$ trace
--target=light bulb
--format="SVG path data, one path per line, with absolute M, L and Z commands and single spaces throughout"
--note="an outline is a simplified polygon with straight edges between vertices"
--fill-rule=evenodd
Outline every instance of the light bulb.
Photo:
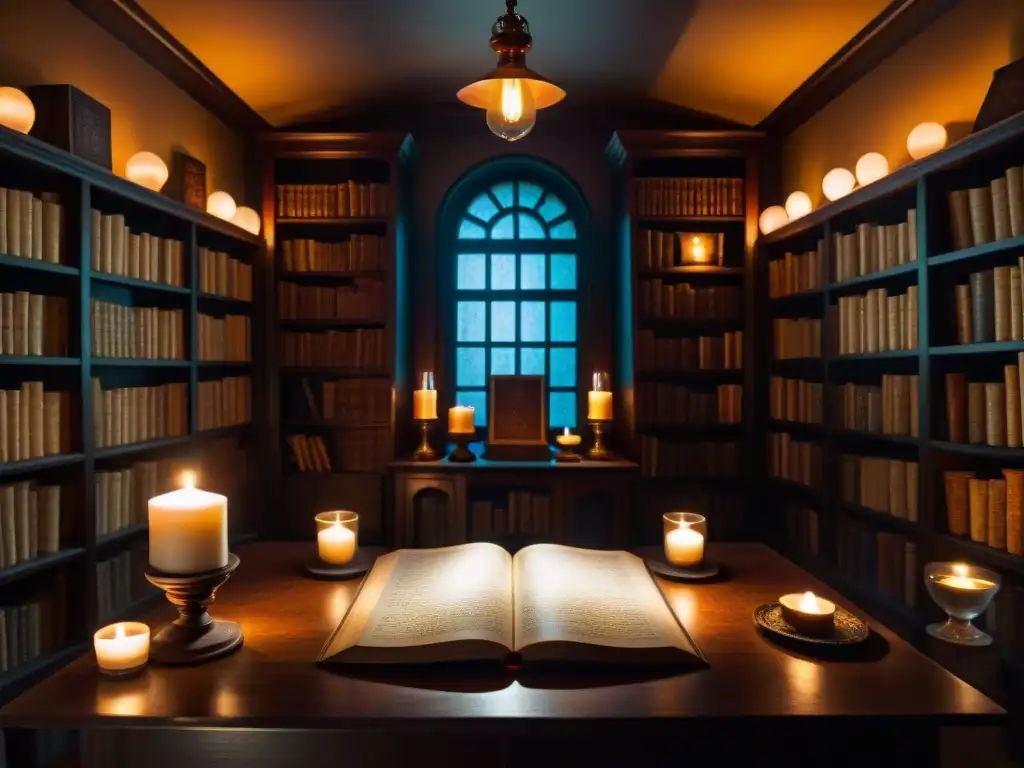
M 947 141 L 947 131 L 941 124 L 933 122 L 925 122 L 914 127 L 907 138 L 907 148 L 911 157 L 916 160 L 927 156 L 943 148 Z
M 232 219 L 232 222 L 241 228 L 255 235 L 259 234 L 261 225 L 260 216 L 254 209 L 244 206 L 238 206 L 235 214 Z
M 855 167 L 857 181 L 863 186 L 869 184 L 882 178 L 888 174 L 889 170 L 889 165 L 887 160 L 884 155 L 876 152 L 869 152 L 862 156 L 858 161 Z
M 168 168 L 161 158 L 153 153 L 144 151 L 132 155 L 127 162 L 125 176 L 131 181 L 154 191 L 160 191 L 168 178 Z
M 536 123 L 536 107 L 529 83 L 519 78 L 506 78 L 498 81 L 499 87 L 491 106 L 487 109 L 486 118 L 489 129 L 496 135 L 508 141 L 515 141 L 527 135 Z
M 809 196 L 804 192 L 799 190 L 790 194 L 787 199 L 785 205 L 785 209 L 790 221 L 795 220 L 811 212 L 813 206 Z
M 221 191 L 215 191 L 208 197 L 207 206 L 207 212 L 213 215 L 226 220 L 231 221 L 237 210 L 237 206 L 234 200 L 228 193 Z
M 823 193 L 828 200 L 834 201 L 850 193 L 854 188 L 856 184 L 856 180 L 853 173 L 844 168 L 836 168 L 831 170 L 824 176 L 822 184 Z
M 12 129 L 26 134 L 30 131 L 35 119 L 35 109 L 29 97 L 21 90 L 11 87 L 0 87 L 0 124 Z
M 767 235 L 788 223 L 789 218 L 785 209 L 781 206 L 776 205 L 766 208 L 761 214 L 759 218 L 759 226 L 761 233 Z

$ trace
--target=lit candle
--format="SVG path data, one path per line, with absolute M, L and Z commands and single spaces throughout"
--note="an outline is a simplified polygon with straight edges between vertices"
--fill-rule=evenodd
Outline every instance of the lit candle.
M 613 417 L 612 402 L 612 393 L 608 391 L 590 391 L 588 394 L 588 421 L 611 421 Z
M 580 435 L 572 434 L 569 429 L 569 427 L 564 427 L 562 434 L 556 435 L 555 440 L 558 445 L 565 447 L 572 447 L 580 445 L 582 439 Z
M 951 589 L 972 591 L 987 590 L 994 588 L 996 583 L 987 580 L 967 576 L 967 566 L 963 564 L 954 564 L 952 568 L 953 575 L 946 576 L 937 580 L 937 584 Z
M 691 243 L 691 254 L 692 260 L 699 263 L 703 263 L 707 260 L 707 256 L 705 247 L 700 237 L 698 236 L 693 236 Z
M 432 420 L 437 419 L 437 392 L 433 385 L 434 379 L 432 372 L 424 372 L 421 377 L 421 388 L 413 392 L 413 419 L 418 420 Z
M 796 630 L 809 635 L 820 635 L 829 633 L 833 626 L 836 606 L 833 602 L 816 596 L 813 592 L 808 591 L 801 594 L 795 593 L 782 596 L 779 600 L 782 607 L 783 616 Z
M 666 533 L 664 541 L 665 552 L 668 559 L 672 564 L 681 567 L 690 567 L 698 564 L 703 560 L 704 544 L 704 536 L 699 532 L 688 526 L 684 525 Z
M 121 674 L 144 666 L 148 661 L 150 642 L 150 629 L 146 624 L 137 622 L 124 622 L 102 628 L 94 634 L 94 648 L 98 665 L 103 672 L 110 674 Z
M 354 532 L 339 522 L 335 522 L 318 532 L 318 550 L 320 558 L 325 562 L 335 565 L 344 565 L 351 561 L 356 551 L 356 537 Z
M 183 478 L 184 488 L 152 498 L 148 502 L 149 524 L 149 563 L 155 570 L 175 574 L 193 574 L 224 568 L 228 563 L 227 497 L 194 488 L 194 476 L 187 472 Z
M 475 412 L 473 406 L 463 406 L 457 405 L 449 408 L 449 434 L 471 434 L 475 432 L 474 419 Z

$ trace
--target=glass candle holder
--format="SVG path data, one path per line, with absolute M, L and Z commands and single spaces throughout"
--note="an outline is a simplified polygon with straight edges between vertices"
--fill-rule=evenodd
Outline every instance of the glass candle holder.
M 992 637 L 974 626 L 971 622 L 985 611 L 1001 586 L 1001 578 L 999 574 L 988 569 L 962 563 L 936 562 L 925 566 L 925 582 L 929 595 L 948 615 L 948 621 L 928 625 L 926 629 L 929 635 L 951 643 L 970 646 L 986 646 L 992 644 Z
M 342 510 L 322 512 L 316 515 L 318 553 L 321 560 L 332 565 L 346 565 L 354 558 L 358 544 L 358 513 Z
M 433 372 L 423 372 L 421 375 L 420 388 L 413 391 L 413 420 L 434 420 L 438 419 L 437 410 L 437 390 L 435 389 Z
M 707 528 L 706 518 L 699 514 L 687 512 L 670 512 L 663 515 L 664 549 L 666 558 L 671 564 L 682 568 L 693 567 L 703 562 Z

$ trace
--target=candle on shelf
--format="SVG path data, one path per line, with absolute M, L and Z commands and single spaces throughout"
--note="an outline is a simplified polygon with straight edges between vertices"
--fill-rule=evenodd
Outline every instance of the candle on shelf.
M 962 563 L 948 563 L 938 562 L 925 565 L 925 582 L 929 595 L 947 613 L 948 619 L 945 623 L 930 624 L 925 628 L 929 635 L 952 643 L 971 646 L 984 646 L 992 643 L 992 637 L 975 627 L 971 622 L 986 610 L 1001 586 L 1001 580 L 998 572 Z
M 437 420 L 437 392 L 434 386 L 433 372 L 423 372 L 421 382 L 421 388 L 413 391 L 413 419 L 418 420 Z
M 471 434 L 475 432 L 474 419 L 475 411 L 473 406 L 465 406 L 457 405 L 449 408 L 449 433 L 455 435 Z
M 609 421 L 613 420 L 612 395 L 610 389 L 608 373 L 603 372 L 594 372 L 592 378 L 592 386 L 588 394 L 588 421 Z
M 148 505 L 149 527 L 149 562 L 153 569 L 169 574 L 192 574 L 216 570 L 225 567 L 228 561 L 227 497 L 194 488 L 194 477 L 192 473 L 184 473 L 183 488 L 150 499 Z
M 834 618 L 836 607 L 833 602 L 817 596 L 811 591 L 784 595 L 779 599 L 784 619 L 798 631 L 806 635 L 819 636 L 827 634 L 831 631 L 834 625 Z
M 94 648 L 99 668 L 103 673 L 113 675 L 122 675 L 138 670 L 148 662 L 150 643 L 150 630 L 147 624 L 136 622 L 123 622 L 103 627 L 94 634 Z
M 556 435 L 555 440 L 559 446 L 568 447 L 574 447 L 580 445 L 582 439 L 580 435 L 572 434 L 567 426 L 563 430 L 563 434 Z
M 703 560 L 704 546 L 704 536 L 699 532 L 688 526 L 682 526 L 665 534 L 664 544 L 667 560 L 677 567 L 691 567 L 698 564 Z

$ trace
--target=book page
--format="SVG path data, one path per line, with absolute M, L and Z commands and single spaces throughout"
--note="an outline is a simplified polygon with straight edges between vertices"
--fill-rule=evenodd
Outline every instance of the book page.
M 569 642 L 623 648 L 653 648 L 671 646 L 689 651 L 694 647 L 678 625 L 640 558 L 625 552 L 590 550 L 545 544 L 526 547 L 517 554 L 514 563 L 516 651 L 539 642 Z
M 402 550 L 392 555 L 395 559 L 388 579 L 358 639 L 359 646 L 390 648 L 423 645 L 468 640 L 482 640 L 499 643 L 511 649 L 513 638 L 511 558 L 505 550 L 493 544 L 476 543 L 440 549 Z

